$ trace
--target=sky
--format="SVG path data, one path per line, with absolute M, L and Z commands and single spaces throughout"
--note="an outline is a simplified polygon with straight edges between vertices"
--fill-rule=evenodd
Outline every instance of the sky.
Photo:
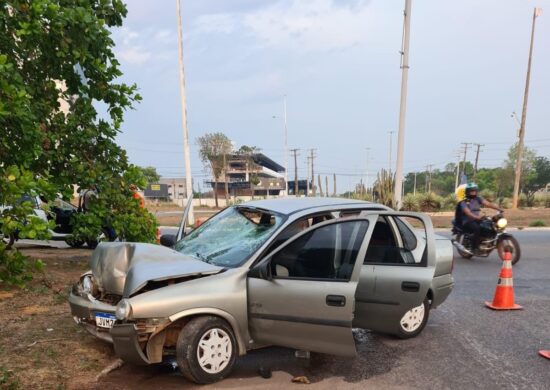
M 284 166 L 283 96 L 287 96 L 288 147 L 299 148 L 298 167 L 300 179 L 306 176 L 308 148 L 316 148 L 315 171 L 323 176 L 337 174 L 339 191 L 349 189 L 362 178 L 372 183 L 374 173 L 389 166 L 390 136 L 392 141 L 392 170 L 395 170 L 401 77 L 400 60 L 404 1 L 359 0 L 181 0 L 182 10 L 186 88 L 192 171 L 196 185 L 209 178 L 198 156 L 197 137 L 210 132 L 224 132 L 238 147 L 243 144 L 257 146 L 267 155 Z M 515 111 L 521 118 L 533 7 L 542 7 L 545 11 L 537 20 L 526 130 L 526 145 L 535 149 L 539 155 L 550 157 L 550 49 L 550 0 L 483 0 L 439 1 L 413 0 L 411 13 L 410 62 L 405 139 L 404 172 L 421 171 L 430 163 L 436 169 L 443 169 L 448 162 L 456 161 L 461 142 L 482 143 L 479 166 L 492 167 L 501 165 L 508 149 L 517 139 L 518 124 L 511 115 Z M 123 74 L 122 81 L 137 84 L 144 100 L 128 113 L 117 142 L 127 150 L 131 162 L 143 166 L 155 166 L 160 174 L 171 177 L 184 177 L 183 142 L 179 82 L 176 0 L 127 0 L 128 15 L 123 27 L 112 31 Z M 289 154 L 289 179 L 294 179 L 294 160 Z M 470 147 L 466 158 L 473 163 L 474 153 Z

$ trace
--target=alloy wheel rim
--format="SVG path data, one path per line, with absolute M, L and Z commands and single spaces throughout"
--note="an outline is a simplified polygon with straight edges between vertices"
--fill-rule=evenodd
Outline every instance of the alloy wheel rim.
M 219 328 L 212 328 L 203 334 L 199 341 L 197 351 L 197 357 L 200 367 L 206 372 L 210 374 L 216 374 L 224 370 L 229 364 L 232 354 L 232 345 L 231 340 L 227 332 Z
M 405 313 L 400 322 L 401 327 L 405 332 L 410 333 L 416 331 L 420 327 L 422 323 L 424 318 L 425 312 L 424 304 L 422 304 L 413 308 Z

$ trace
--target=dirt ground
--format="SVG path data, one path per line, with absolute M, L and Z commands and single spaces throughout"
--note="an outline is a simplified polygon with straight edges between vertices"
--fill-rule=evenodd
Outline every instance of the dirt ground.
M 87 268 L 87 264 L 91 251 L 84 249 L 58 249 L 42 247 L 21 250 L 26 254 L 34 258 L 40 258 L 45 264 L 44 271 L 37 274 L 24 290 L 0 285 L 0 371 L 0 389 L 95 389 L 97 375 L 107 366 L 116 360 L 113 354 L 111 346 L 94 338 L 84 330 L 79 328 L 72 319 L 67 301 L 67 296 L 71 286 Z
M 534 221 L 539 220 L 544 222 L 545 226 L 550 226 L 550 208 L 542 209 L 534 209 L 529 209 L 505 210 L 504 216 L 508 221 L 508 226 L 511 227 L 522 228 L 527 227 Z M 431 216 L 434 227 L 439 228 L 451 228 L 451 221 L 454 217 L 454 212 L 442 212 L 440 213 L 433 213 Z M 484 210 L 488 216 L 493 215 L 497 212 L 493 210 Z

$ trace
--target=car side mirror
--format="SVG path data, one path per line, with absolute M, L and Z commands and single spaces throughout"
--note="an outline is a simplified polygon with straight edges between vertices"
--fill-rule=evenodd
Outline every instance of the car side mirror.
M 251 269 L 248 274 L 249 277 L 268 280 L 270 281 L 274 278 L 273 277 L 271 270 L 271 262 L 269 261 L 263 261 L 259 264 L 258 264 Z
M 176 237 L 176 235 L 172 234 L 165 234 L 160 237 L 160 243 L 162 246 L 171 247 L 175 246 L 176 242 L 177 242 Z

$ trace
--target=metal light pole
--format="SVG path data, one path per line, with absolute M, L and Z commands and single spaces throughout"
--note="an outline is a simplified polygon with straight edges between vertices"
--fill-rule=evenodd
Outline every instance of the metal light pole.
M 542 14 L 542 8 L 535 8 L 533 14 L 531 37 L 528 61 L 526 80 L 524 95 L 523 107 L 519 132 L 519 140 L 517 150 L 517 157 L 515 175 L 514 187 L 512 205 L 512 209 L 517 209 L 518 204 L 523 154 L 525 130 L 525 126 L 527 110 L 530 79 L 533 49 L 536 19 L 536 18 Z
M 187 198 L 193 193 L 190 160 L 189 136 L 187 118 L 185 83 L 184 63 L 183 56 L 183 39 L 180 0 L 176 0 L 177 11 L 178 33 L 179 70 L 179 77 L 181 100 L 182 126 L 183 126 L 183 142 L 185 166 L 186 190 Z M 188 220 L 190 224 L 194 224 L 194 212 L 192 203 L 191 203 L 188 216 Z
M 397 156 L 394 192 L 394 202 L 399 210 L 402 205 L 402 198 L 401 193 L 403 170 L 403 163 L 405 128 L 405 124 L 407 97 L 408 76 L 409 64 L 409 51 L 410 29 L 411 7 L 411 0 L 405 0 L 403 35 L 401 58 L 402 79 L 401 84 L 401 93 L 398 138 Z
M 285 170 L 285 184 L 286 188 L 285 191 L 285 195 L 288 196 L 288 140 L 287 119 L 287 113 L 286 94 L 285 94 L 283 99 L 284 113 L 284 148 Z

